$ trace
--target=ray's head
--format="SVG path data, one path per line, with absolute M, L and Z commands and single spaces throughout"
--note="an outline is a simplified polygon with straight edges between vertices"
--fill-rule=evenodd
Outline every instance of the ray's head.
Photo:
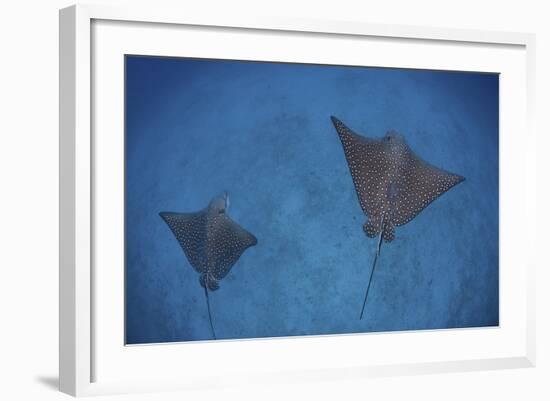
M 389 131 L 383 136 L 383 140 L 385 143 L 392 144 L 396 144 L 405 143 L 405 140 L 403 136 L 395 131 Z
M 228 211 L 229 207 L 229 196 L 226 190 L 223 193 L 215 197 L 210 201 L 209 208 L 219 214 L 224 214 Z
M 405 137 L 395 131 L 388 131 L 380 140 L 384 148 L 395 155 L 402 154 L 407 151 L 408 147 Z

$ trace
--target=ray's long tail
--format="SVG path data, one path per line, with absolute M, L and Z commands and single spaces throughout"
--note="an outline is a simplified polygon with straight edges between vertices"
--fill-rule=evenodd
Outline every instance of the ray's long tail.
M 215 340 L 217 339 L 216 336 L 214 328 L 212 319 L 211 310 L 207 285 L 204 286 L 206 287 L 204 287 L 207 305 L 208 311 L 209 320 L 212 332 L 213 338 Z
M 372 281 L 373 276 L 377 261 L 378 257 L 379 256 L 382 243 L 382 234 L 383 230 L 382 230 L 379 237 L 378 243 L 373 262 L 370 275 L 369 280 L 364 299 L 360 315 L 360 320 L 362 319 L 364 312 L 368 296 Z

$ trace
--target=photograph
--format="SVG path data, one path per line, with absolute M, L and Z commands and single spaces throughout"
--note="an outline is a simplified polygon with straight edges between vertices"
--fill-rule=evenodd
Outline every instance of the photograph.
M 442 400 L 550 400 L 550 325 L 546 230 L 550 223 L 550 158 L 543 154 L 550 146 L 546 117 L 550 97 L 550 25 L 545 7 L 523 2 L 482 2 L 447 4 L 436 0 L 375 2 L 255 1 L 94 0 L 89 2 L 31 0 L 5 3 L 3 24 L 2 117 L 3 249 L 2 399 L 54 401 L 96 396 L 103 401 L 227 401 Z
M 376 66 L 310 64 L 251 60 L 208 59 L 125 54 L 124 97 L 125 345 L 225 340 L 499 327 L 499 73 L 392 68 Z

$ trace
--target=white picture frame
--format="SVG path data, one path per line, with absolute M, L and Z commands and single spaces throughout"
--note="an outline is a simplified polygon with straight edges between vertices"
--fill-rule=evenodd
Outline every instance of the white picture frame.
M 60 390 L 74 396 L 126 392 L 215 387 L 253 382 L 284 382 L 393 375 L 535 366 L 535 259 L 531 244 L 521 238 L 521 233 L 535 231 L 535 133 L 533 128 L 535 37 L 530 34 L 368 24 L 360 22 L 300 20 L 246 16 L 238 20 L 222 16 L 189 14 L 184 11 L 149 8 L 114 8 L 106 6 L 79 5 L 60 10 L 60 363 Z M 501 268 L 501 326 L 495 329 L 443 330 L 387 334 L 306 337 L 297 339 L 271 339 L 177 345 L 127 347 L 119 340 L 120 308 L 123 303 L 120 271 L 113 277 L 96 273 L 97 263 L 113 255 L 97 252 L 97 245 L 110 233 L 100 232 L 102 211 L 97 209 L 98 199 L 95 195 L 102 166 L 122 165 L 116 142 L 96 143 L 93 129 L 101 124 L 103 104 L 113 99 L 115 113 L 120 106 L 120 70 L 111 77 L 108 72 L 92 82 L 96 70 L 117 69 L 116 65 L 103 62 L 109 54 L 123 54 L 128 49 L 145 51 L 149 54 L 170 55 L 176 51 L 169 43 L 155 49 L 165 35 L 185 35 L 185 27 L 198 27 L 217 38 L 234 33 L 259 34 L 266 43 L 283 43 L 282 36 L 305 41 L 338 38 L 343 41 L 384 40 L 384 46 L 401 45 L 406 56 L 408 46 L 429 54 L 435 47 L 449 58 L 440 64 L 418 57 L 405 64 L 403 54 L 379 60 L 380 65 L 416 68 L 451 68 L 499 72 L 506 78 L 501 90 L 502 139 L 501 150 L 501 260 L 506 266 Z M 180 366 L 185 372 L 185 380 L 168 373 L 182 351 L 190 361 L 206 353 L 222 355 L 219 370 L 206 374 L 195 368 Z M 256 59 L 298 61 L 299 44 L 286 55 L 269 53 L 269 46 L 244 56 Z M 339 352 L 346 348 L 377 348 L 367 362 L 359 353 Z M 223 363 L 223 358 L 234 360 L 237 354 L 242 359 L 238 377 L 230 376 L 235 366 Z M 100 82 L 109 82 L 115 96 L 103 97 L 99 107 L 95 97 L 104 96 Z M 193 54 L 215 56 L 204 37 L 205 49 L 195 49 Z M 422 358 L 406 349 L 417 349 L 433 345 L 433 352 L 426 348 Z M 452 60 L 460 51 L 466 55 L 463 66 Z M 454 353 L 442 354 L 436 347 L 445 348 L 455 343 Z M 340 57 L 350 57 L 349 63 L 363 65 L 364 61 L 347 56 L 344 48 Z M 124 33 L 140 40 L 139 48 L 127 40 Z M 113 313 L 104 313 L 106 302 L 114 304 Z M 389 346 L 402 351 L 396 356 L 390 355 Z M 513 90 L 517 95 L 511 104 L 506 102 Z M 157 372 L 147 371 L 143 365 L 154 366 Z M 106 326 L 117 325 L 112 336 Z M 464 354 L 467 344 L 476 350 Z M 146 36 L 139 37 L 142 29 L 149 29 Z M 227 45 L 236 55 L 241 50 Z M 493 48 L 494 58 L 485 56 Z M 509 164 L 522 166 L 512 171 Z M 117 186 L 116 179 L 106 185 Z M 261 364 L 268 359 L 270 368 Z M 158 368 L 160 361 L 166 370 Z M 296 360 L 287 359 L 296 354 Z

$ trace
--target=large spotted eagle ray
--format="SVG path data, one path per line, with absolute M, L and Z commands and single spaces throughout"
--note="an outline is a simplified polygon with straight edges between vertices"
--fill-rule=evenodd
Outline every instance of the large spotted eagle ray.
M 367 222 L 362 227 L 367 236 L 372 238 L 379 235 L 378 243 L 360 316 L 362 319 L 382 241 L 391 242 L 395 236 L 395 228 L 407 223 L 416 217 L 422 210 L 448 190 L 465 179 L 459 175 L 447 172 L 424 161 L 411 150 L 402 136 L 392 130 L 380 139 L 372 139 L 356 134 L 335 117 L 330 117 L 340 138 L 361 208 L 368 218 Z
M 199 281 L 204 290 L 207 304 L 209 320 L 212 332 L 213 338 L 216 339 L 210 306 L 209 291 L 219 290 L 219 281 L 225 277 L 246 249 L 257 244 L 257 240 L 255 236 L 247 231 L 229 217 L 227 213 L 229 206 L 229 197 L 225 191 L 223 195 L 213 198 L 207 207 L 197 212 L 187 213 L 161 212 L 160 215 L 168 225 L 184 252 L 192 268 L 200 274 Z

